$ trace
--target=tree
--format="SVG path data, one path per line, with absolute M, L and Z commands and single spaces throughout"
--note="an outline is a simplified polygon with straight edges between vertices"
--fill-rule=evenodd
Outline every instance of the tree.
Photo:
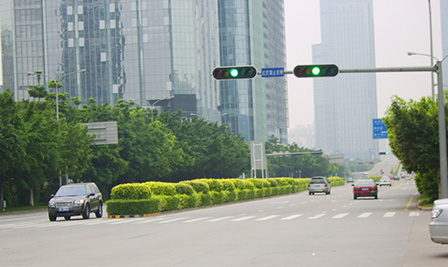
M 438 194 L 433 190 L 428 190 L 427 184 L 438 184 L 440 189 L 439 147 L 438 130 L 438 109 L 437 102 L 427 97 L 423 97 L 419 102 L 412 100 L 407 102 L 397 96 L 393 96 L 392 103 L 387 112 L 387 116 L 383 120 L 387 127 L 390 145 L 395 156 L 400 159 L 403 166 L 408 172 L 413 171 L 420 175 L 420 179 L 416 179 L 417 185 L 420 193 L 430 202 L 436 199 Z

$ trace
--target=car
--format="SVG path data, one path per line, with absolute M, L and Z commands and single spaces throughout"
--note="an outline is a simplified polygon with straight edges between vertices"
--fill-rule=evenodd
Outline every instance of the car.
M 323 193 L 327 194 L 327 195 L 331 193 L 331 184 L 327 178 L 322 176 L 316 176 L 311 178 L 308 187 L 309 191 L 309 195 L 313 195 L 316 193 Z
M 392 185 L 391 180 L 389 177 L 382 177 L 379 181 L 378 185 L 381 187 L 381 186 L 386 185 L 390 186 Z
M 430 235 L 431 240 L 435 243 L 448 244 L 448 198 L 444 198 L 446 199 L 441 199 L 434 201 L 434 205 L 432 210 L 432 214 L 431 221 L 429 225 Z
M 48 202 L 48 215 L 50 221 L 56 221 L 57 217 L 63 217 L 67 220 L 70 220 L 71 216 L 82 215 L 82 219 L 88 219 L 91 212 L 94 212 L 97 218 L 101 218 L 103 214 L 103 199 L 100 191 L 95 183 L 76 183 L 61 186 Z
M 354 181 L 353 177 L 349 177 L 348 179 L 347 177 L 346 183 L 354 183 Z
M 377 185 L 373 179 L 359 179 L 353 186 L 354 199 L 356 199 L 359 197 L 364 197 L 373 196 L 376 200 L 378 197 L 378 189 Z

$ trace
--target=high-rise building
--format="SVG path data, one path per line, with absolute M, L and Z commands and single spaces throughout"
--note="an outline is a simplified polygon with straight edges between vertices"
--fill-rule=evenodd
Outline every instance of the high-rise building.
M 439 59 L 441 59 L 446 56 L 448 56 L 448 0 L 440 0 L 441 20 L 442 42 L 442 58 Z M 448 59 L 443 60 L 443 78 L 444 90 L 448 90 Z
M 143 106 L 170 105 L 172 109 L 182 109 L 187 115 L 198 115 L 214 121 L 220 121 L 218 85 L 210 75 L 212 69 L 219 64 L 219 48 L 217 6 L 216 0 L 153 0 L 149 1 L 121 0 L 27 0 L 23 1 L 11 0 L 3 0 L 0 4 L 3 70 L 3 79 L 5 87 L 14 90 L 17 99 L 29 98 L 25 89 L 36 83 L 36 78 L 28 74 L 37 71 L 42 71 L 45 84 L 48 80 L 63 77 L 61 91 L 68 92 L 71 97 L 77 96 L 86 104 L 91 97 L 95 99 L 96 103 L 114 103 L 119 99 L 135 102 Z M 83 73 L 76 72 L 85 69 Z
M 220 57 L 222 66 L 249 65 L 255 66 L 259 72 L 263 68 L 286 67 L 284 12 L 283 0 L 218 0 L 219 17 Z M 272 136 L 276 137 L 283 143 L 287 143 L 288 109 L 286 81 L 285 77 L 269 78 L 262 78 L 258 76 L 252 80 L 220 81 L 222 121 L 229 125 L 230 130 L 236 134 L 240 134 L 248 140 L 265 140 Z
M 360 73 L 350 74 L 344 73 L 332 78 L 314 78 L 314 87 L 316 148 L 328 153 L 342 153 L 348 158 L 370 159 L 376 157 L 378 150 L 378 143 L 373 138 L 372 119 L 377 117 L 376 77 L 374 73 Z M 335 63 L 340 69 L 375 68 L 375 57 L 373 11 L 372 0 L 320 0 L 321 28 L 321 44 L 313 45 L 313 63 Z

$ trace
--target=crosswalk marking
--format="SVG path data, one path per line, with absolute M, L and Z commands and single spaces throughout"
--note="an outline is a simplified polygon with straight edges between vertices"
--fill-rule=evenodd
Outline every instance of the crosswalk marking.
M 344 217 L 350 214 L 348 213 L 341 213 L 337 215 L 332 217 L 332 218 L 337 219 L 343 218 Z
M 258 221 L 265 221 L 271 219 L 272 219 L 279 216 L 280 215 L 273 215 L 265 217 L 258 219 L 256 220 Z
M 244 217 L 232 220 L 232 221 L 236 222 L 237 221 L 241 221 L 253 218 L 256 216 L 247 216 L 245 217 Z
M 360 218 L 366 218 L 370 216 L 371 215 L 373 214 L 370 212 L 365 212 L 367 213 L 363 213 L 357 217 Z
M 280 219 L 283 220 L 290 220 L 303 216 L 303 214 L 295 214 L 297 215 L 293 215 Z
M 392 217 L 397 213 L 395 212 L 387 212 L 382 216 L 385 217 Z
M 307 219 L 317 219 L 326 215 L 327 214 L 320 214 L 316 215 L 312 217 L 308 217 Z

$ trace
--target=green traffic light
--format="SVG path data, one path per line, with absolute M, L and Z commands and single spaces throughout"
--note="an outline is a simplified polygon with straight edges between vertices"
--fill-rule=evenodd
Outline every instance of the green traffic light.
M 316 76 L 320 74 L 320 70 L 321 71 L 319 67 L 316 67 L 312 68 L 312 74 Z
M 236 76 L 237 78 L 239 73 L 237 69 L 231 69 L 230 71 L 230 75 L 235 78 Z

